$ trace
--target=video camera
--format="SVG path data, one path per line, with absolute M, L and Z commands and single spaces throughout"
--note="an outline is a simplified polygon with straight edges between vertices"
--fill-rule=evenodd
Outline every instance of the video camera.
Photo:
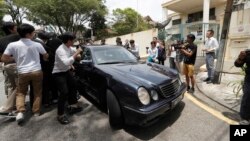
M 175 50 L 180 49 L 186 49 L 188 44 L 186 43 L 182 44 L 173 44 L 170 46 L 174 47 Z
M 245 52 L 247 55 L 250 55 L 250 49 L 246 49 Z

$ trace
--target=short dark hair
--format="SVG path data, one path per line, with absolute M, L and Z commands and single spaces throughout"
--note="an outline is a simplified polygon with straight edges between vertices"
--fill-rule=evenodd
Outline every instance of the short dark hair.
M 132 39 L 130 41 L 130 43 L 134 44 L 132 43 L 136 42 Z
M 156 42 L 155 41 L 151 41 L 151 44 L 156 44 Z
M 77 37 L 71 32 L 66 32 L 61 35 L 61 39 L 63 43 L 67 43 L 69 40 L 73 40 Z
M 120 42 L 121 40 L 120 36 L 119 38 L 118 36 L 116 39 L 116 42 Z
M 30 34 L 35 31 L 35 29 L 32 25 L 28 24 L 21 24 L 17 29 L 17 31 L 19 34 L 21 38 L 27 37 L 25 36 L 30 33 Z
M 5 22 L 1 25 L 3 26 L 1 27 L 5 34 L 7 35 L 11 34 L 11 31 L 9 30 L 13 30 L 15 26 L 18 26 L 13 22 Z
M 48 40 L 49 38 L 49 34 L 43 30 L 42 30 L 37 33 L 37 37 L 43 40 Z
M 208 29 L 210 30 L 206 30 L 209 32 L 213 35 L 214 35 L 214 31 L 212 29 Z
M 187 38 L 190 38 L 193 42 L 195 39 L 195 35 L 193 34 L 189 34 L 188 33 Z

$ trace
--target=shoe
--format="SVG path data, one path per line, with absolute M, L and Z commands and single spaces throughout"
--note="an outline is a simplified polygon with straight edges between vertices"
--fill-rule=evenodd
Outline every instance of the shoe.
M 34 115 L 32 116 L 37 117 L 41 115 L 41 113 L 40 113 L 34 113 Z
M 0 114 L 3 115 L 10 113 L 10 111 L 5 109 L 4 107 L 0 107 Z
M 24 119 L 24 114 L 21 112 L 19 112 L 16 117 L 16 121 L 19 123 L 23 121 Z
M 210 81 L 210 78 L 209 77 L 204 80 L 202 81 L 205 82 Z
M 242 125 L 250 125 L 250 122 L 247 120 L 244 119 L 240 121 L 239 124 Z
M 187 91 L 191 90 L 190 89 L 190 86 L 187 86 Z
M 58 116 L 57 119 L 60 123 L 66 125 L 64 124 L 69 124 L 70 122 L 66 116 L 64 115 L 60 116 Z
M 209 84 L 214 83 L 211 81 L 213 80 L 210 80 L 205 83 Z
M 195 90 L 196 89 L 192 88 L 190 89 L 189 89 L 188 93 L 189 93 L 193 94 Z
M 82 107 L 78 106 L 68 106 L 68 108 L 67 109 L 69 114 L 74 114 L 82 111 L 84 109 Z

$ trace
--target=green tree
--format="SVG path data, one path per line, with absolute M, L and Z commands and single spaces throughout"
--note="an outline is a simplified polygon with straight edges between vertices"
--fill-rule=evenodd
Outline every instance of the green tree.
M 84 24 L 86 24 L 89 20 L 92 14 L 96 12 L 99 13 L 103 12 L 104 9 L 100 7 L 103 6 L 103 0 L 31 0 L 14 0 L 15 5 L 27 8 L 26 14 L 28 19 L 33 22 L 39 25 L 48 25 L 52 28 L 54 29 L 58 29 L 62 33 L 65 31 L 69 31 L 76 32 L 76 31 L 84 29 Z
M 152 28 L 152 26 L 151 26 L 143 20 L 143 17 L 133 9 L 131 8 L 126 8 L 123 10 L 119 8 L 114 10 L 113 11 L 113 19 L 112 17 L 113 22 L 111 23 L 112 25 L 113 30 L 114 30 L 120 35 L 128 34 L 129 33 L 141 31 L 146 30 L 150 28 Z
M 10 15 L 12 19 L 12 21 L 18 25 L 22 24 L 22 21 L 25 17 L 26 8 L 25 7 L 21 7 L 14 4 L 15 0 L 5 0 L 5 8 L 6 14 Z
M 101 38 L 109 36 L 108 35 L 108 33 L 106 31 L 107 25 L 105 24 L 106 20 L 104 16 L 105 16 L 106 13 L 100 13 L 94 12 L 96 13 L 93 13 L 90 19 L 90 21 L 89 25 L 93 31 L 94 36 L 98 37 L 97 38 L 97 39 L 101 39 Z

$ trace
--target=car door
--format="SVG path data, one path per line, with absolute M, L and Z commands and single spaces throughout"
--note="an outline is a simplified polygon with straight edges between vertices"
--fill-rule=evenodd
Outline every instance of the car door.
M 94 99 L 98 101 L 96 94 L 98 92 L 94 89 L 93 84 L 93 76 L 95 75 L 93 69 L 94 71 L 94 63 L 92 58 L 91 51 L 89 48 L 85 47 L 84 49 L 83 47 L 83 51 L 80 62 L 75 63 L 75 69 L 76 69 L 75 73 L 78 83 L 78 89 L 80 93 L 89 95 L 90 96 Z

